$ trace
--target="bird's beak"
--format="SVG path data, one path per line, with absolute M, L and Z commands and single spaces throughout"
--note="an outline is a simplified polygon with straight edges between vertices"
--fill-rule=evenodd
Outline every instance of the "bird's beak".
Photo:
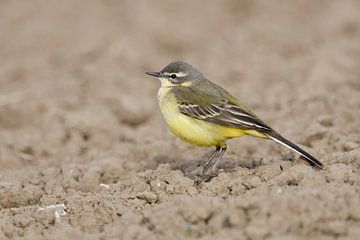
M 160 72 L 145 72 L 145 74 L 155 77 L 159 78 L 163 76 L 164 75 Z

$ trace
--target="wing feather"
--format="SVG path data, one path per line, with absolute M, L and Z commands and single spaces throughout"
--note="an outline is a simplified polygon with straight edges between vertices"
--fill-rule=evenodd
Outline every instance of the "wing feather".
M 224 97 L 218 98 L 214 98 L 214 95 L 195 89 L 189 89 L 183 88 L 175 91 L 175 95 L 178 101 L 180 112 L 188 116 L 225 126 L 250 130 L 256 130 L 262 132 L 270 132 L 272 129 L 252 113 L 248 111 L 235 102 Z

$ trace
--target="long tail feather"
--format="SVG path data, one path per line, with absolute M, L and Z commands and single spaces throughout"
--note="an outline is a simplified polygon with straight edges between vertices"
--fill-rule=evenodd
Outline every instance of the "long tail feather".
M 321 169 L 323 168 L 323 164 L 321 162 L 305 151 L 298 146 L 286 139 L 279 134 L 275 132 L 268 132 L 270 133 L 266 133 L 266 134 L 269 138 L 282 145 L 294 151 L 302 156 L 311 166 L 315 166 Z

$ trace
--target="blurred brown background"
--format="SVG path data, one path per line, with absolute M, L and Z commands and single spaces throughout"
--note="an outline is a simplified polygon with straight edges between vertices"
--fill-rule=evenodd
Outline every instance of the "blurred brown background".
M 360 115 L 360 1 L 252 1 L 248 0 L 202 1 L 94 1 L 20 1 L 0 0 L 0 208 L 3 237 L 29 236 L 28 232 L 48 234 L 55 230 L 63 238 L 65 232 L 81 231 L 73 235 L 89 232 L 88 226 L 108 226 L 107 230 L 92 232 L 106 237 L 117 236 L 117 232 L 110 234 L 118 225 L 125 226 L 128 220 L 118 223 L 115 215 L 98 219 L 93 223 L 87 224 L 80 206 L 87 206 L 80 201 L 65 220 L 66 229 L 59 230 L 52 224 L 38 224 L 40 220 L 32 211 L 26 212 L 23 208 L 72 201 L 69 195 L 97 192 L 99 183 L 115 183 L 114 188 L 124 189 L 123 181 L 129 181 L 139 172 L 156 168 L 161 163 L 167 163 L 186 172 L 194 161 L 199 163 L 204 151 L 177 140 L 167 129 L 158 109 L 156 96 L 160 83 L 144 75 L 145 71 L 158 71 L 171 61 L 182 60 L 193 64 L 210 79 L 223 86 L 245 103 L 282 134 L 302 145 L 329 166 L 335 164 L 332 171 L 325 171 L 321 176 L 331 182 L 332 174 L 359 173 Z M 230 171 L 245 171 L 248 178 L 260 173 L 245 167 L 263 164 L 270 172 L 274 163 L 279 164 L 282 159 L 293 159 L 293 155 L 276 144 L 256 139 L 245 138 L 231 141 L 224 163 L 231 165 Z M 352 236 L 350 224 L 356 224 L 345 217 L 335 219 L 341 226 L 339 232 L 326 234 L 331 237 Z M 231 237 L 220 226 L 214 230 L 204 229 L 197 230 L 196 237 L 223 236 Z M 277 235 L 271 231 L 263 236 L 252 236 L 250 225 L 230 227 L 235 231 L 246 232 L 249 239 L 262 239 Z M 295 230 L 289 232 L 295 236 L 322 236 L 326 231 L 320 226 L 309 231 Z M 19 225 L 9 211 L 13 206 L 19 219 L 31 219 L 26 226 Z M 223 173 L 228 177 L 218 182 L 219 186 L 244 183 L 231 183 L 230 173 Z M 341 200 L 345 194 L 355 194 L 359 188 L 346 188 L 339 194 Z M 136 214 L 145 215 L 140 209 L 151 206 L 134 207 L 133 203 L 127 203 Z M 269 207 L 258 211 L 274 213 L 278 210 Z M 273 199 L 264 193 L 258 200 Z M 167 234 L 151 231 L 158 238 Z M 72 217 L 76 215 L 84 218 L 76 222 Z M 273 178 L 261 179 L 264 185 Z M 341 203 L 347 212 L 352 212 L 351 203 L 348 209 Z M 214 191 L 212 196 L 220 197 L 219 191 Z M 98 213 L 94 212 L 88 219 L 96 218 Z M 274 177 L 282 174 L 274 170 Z M 330 195 L 325 201 L 334 201 Z M 354 177 L 351 184 L 360 180 Z M 311 219 L 309 226 L 318 220 Z M 236 197 L 247 198 L 242 193 Z M 322 224 L 329 223 L 332 216 Z

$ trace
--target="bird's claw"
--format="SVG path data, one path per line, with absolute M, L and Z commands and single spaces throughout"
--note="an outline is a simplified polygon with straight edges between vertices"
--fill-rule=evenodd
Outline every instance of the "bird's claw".
M 197 185 L 201 184 L 201 183 L 210 181 L 213 177 L 217 176 L 219 170 L 210 168 L 205 168 L 202 166 L 201 166 L 193 172 L 193 175 L 196 186 Z

